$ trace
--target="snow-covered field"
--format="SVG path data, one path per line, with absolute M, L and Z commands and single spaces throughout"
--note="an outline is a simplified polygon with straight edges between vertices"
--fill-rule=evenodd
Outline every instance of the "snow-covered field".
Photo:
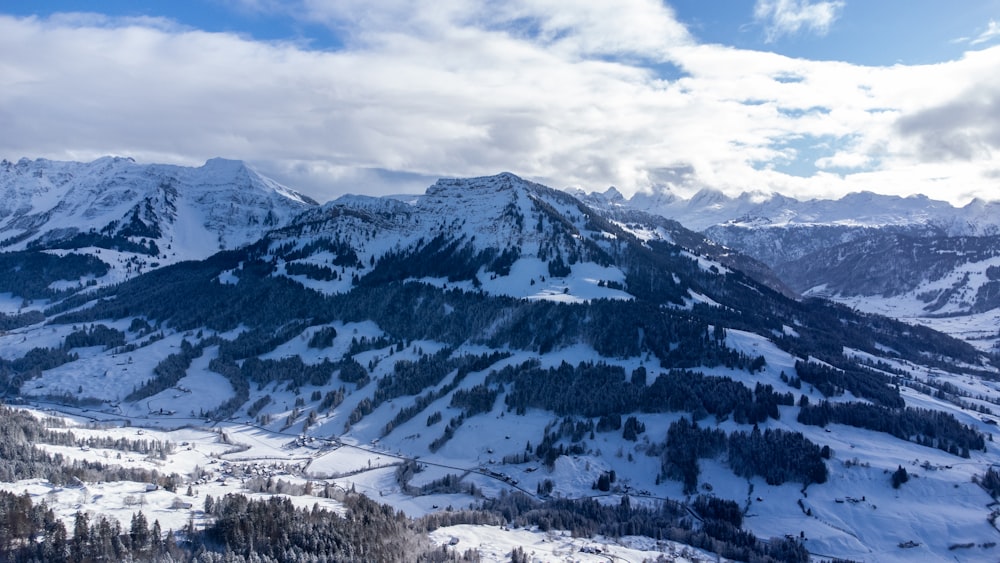
M 531 561 L 546 562 L 569 561 L 582 562 L 637 561 L 656 560 L 659 556 L 675 563 L 718 561 L 715 555 L 673 542 L 652 540 L 639 537 L 627 537 L 614 540 L 603 538 L 575 538 L 565 532 L 547 532 L 491 526 L 458 525 L 439 529 L 431 533 L 431 538 L 436 544 L 453 546 L 460 552 L 472 548 L 479 552 L 482 562 L 510 562 L 510 552 L 516 548 L 521 548 Z

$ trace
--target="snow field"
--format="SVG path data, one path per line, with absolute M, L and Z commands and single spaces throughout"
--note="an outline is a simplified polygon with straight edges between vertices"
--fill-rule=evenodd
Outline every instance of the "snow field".
M 709 562 L 719 560 L 715 555 L 683 545 L 667 541 L 656 542 L 645 538 L 623 538 L 617 541 L 599 538 L 574 538 L 566 532 L 555 531 L 543 532 L 535 530 L 488 526 L 459 525 L 440 528 L 429 534 L 432 541 L 461 553 L 471 548 L 479 552 L 482 562 L 509 562 L 511 552 L 516 548 L 521 548 L 531 561 L 540 563 L 568 561 L 589 562 L 623 561 L 636 563 L 667 555 L 670 561 L 677 563 Z

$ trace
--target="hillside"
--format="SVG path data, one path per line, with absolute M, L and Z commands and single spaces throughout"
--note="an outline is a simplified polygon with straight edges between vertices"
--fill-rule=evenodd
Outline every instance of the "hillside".
M 734 254 L 671 222 L 641 214 L 597 210 L 573 196 L 506 174 L 481 178 L 441 180 L 412 202 L 351 196 L 305 210 L 250 244 L 147 271 L 119 284 L 49 295 L 44 303 L 28 303 L 16 288 L 4 302 L 0 368 L 9 397 L 115 425 L 215 428 L 232 448 L 214 458 L 230 464 L 280 459 L 289 480 L 356 490 L 418 518 L 474 505 L 511 523 L 616 538 L 681 541 L 735 559 L 803 560 L 809 554 L 865 560 L 950 560 L 956 550 L 971 561 L 995 558 L 990 467 L 998 460 L 993 438 L 1000 395 L 995 357 L 941 333 L 816 299 L 795 300 L 759 263 Z M 203 451 L 216 438 L 185 431 L 180 435 Z M 190 465 L 171 453 L 169 467 Z M 483 541 L 508 542 L 484 530 Z M 91 452 L 58 450 L 71 459 Z M 52 253 L 24 248 L 38 258 Z

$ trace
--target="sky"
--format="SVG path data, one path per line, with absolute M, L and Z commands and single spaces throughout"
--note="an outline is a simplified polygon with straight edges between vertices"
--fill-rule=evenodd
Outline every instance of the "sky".
M 349 192 L 376 195 L 420 192 L 440 177 L 482 176 L 508 171 L 553 187 L 602 191 L 612 185 L 625 194 L 666 190 L 685 198 L 706 187 L 733 195 L 745 192 L 779 193 L 800 198 L 835 198 L 857 190 L 906 196 L 918 193 L 962 205 L 974 198 L 1000 200 L 1000 0 L 581 0 L 574 2 L 555 0 L 190 0 L 183 2 L 108 0 L 97 2 L 0 0 L 0 159 L 40 158 L 87 161 L 106 155 L 130 156 L 138 161 L 199 166 L 212 156 L 245 160 L 262 173 L 323 202 Z

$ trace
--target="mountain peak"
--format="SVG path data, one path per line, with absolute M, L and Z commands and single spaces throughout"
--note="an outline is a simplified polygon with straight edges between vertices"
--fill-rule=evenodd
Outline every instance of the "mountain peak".
M 698 191 L 689 201 L 689 207 L 718 206 L 732 200 L 720 190 L 713 188 L 705 187 Z
M 625 199 L 623 194 L 614 186 L 610 186 L 601 194 L 606 200 L 612 203 L 622 203 Z
M 3 250 L 22 250 L 28 248 L 75 249 L 88 252 L 98 248 L 139 255 L 138 259 L 164 265 L 175 261 L 205 257 L 221 249 L 236 247 L 256 240 L 268 229 L 283 225 L 295 214 L 316 204 L 307 198 L 259 174 L 242 161 L 215 158 L 196 168 L 162 164 L 137 164 L 131 157 L 105 156 L 88 163 L 22 159 L 14 166 L 0 167 L 0 230 L 4 235 L 0 244 Z
M 94 160 L 91 164 L 94 165 L 105 165 L 128 164 L 135 164 L 135 160 L 131 157 L 112 155 L 105 155 Z
M 496 175 L 467 178 L 441 178 L 433 185 L 428 188 L 426 195 L 439 195 L 457 190 L 496 191 L 505 191 L 520 187 L 526 187 L 531 183 L 510 172 L 502 172 Z
M 628 200 L 627 206 L 637 210 L 666 215 L 660 211 L 666 209 L 680 201 L 676 193 L 668 185 L 658 185 L 652 187 L 650 191 L 641 191 L 634 194 L 630 200 Z
M 232 181 L 235 179 L 243 180 L 252 178 L 259 175 L 243 161 L 216 157 L 207 160 L 204 165 L 196 169 L 207 183 L 223 183 Z
M 248 166 L 243 160 L 230 159 L 219 157 L 214 157 L 207 160 L 204 165 L 200 168 L 205 171 L 210 171 L 222 173 L 229 173 L 234 174 L 249 170 Z
M 477 222 L 483 220 L 492 220 L 505 209 L 512 206 L 518 208 L 525 206 L 530 194 L 538 194 L 547 189 L 539 185 L 529 182 L 510 172 L 504 172 L 496 175 L 462 179 L 456 178 L 442 178 L 427 189 L 425 195 L 418 200 L 417 206 L 426 210 L 434 209 L 445 217 L 468 219 Z
M 571 199 L 568 194 L 529 181 L 509 172 L 504 172 L 496 175 L 461 179 L 457 178 L 442 178 L 429 187 L 416 204 L 420 207 L 427 208 L 434 207 L 451 209 L 452 216 L 468 218 L 474 215 L 493 216 L 508 206 L 521 207 L 527 205 L 527 200 L 539 197 L 563 197 Z
M 589 193 L 578 187 L 568 188 L 562 191 L 569 194 L 590 206 L 599 209 L 603 209 L 623 206 L 627 201 L 623 194 L 614 186 L 610 186 L 603 192 L 594 191 Z

